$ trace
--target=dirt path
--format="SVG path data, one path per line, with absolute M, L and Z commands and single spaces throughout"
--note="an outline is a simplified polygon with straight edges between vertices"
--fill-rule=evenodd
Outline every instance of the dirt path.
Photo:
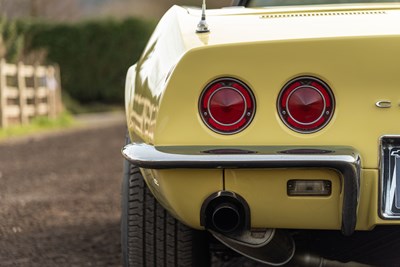
M 124 140 L 125 128 L 124 123 L 114 123 L 113 126 L 97 126 L 93 128 L 75 130 L 48 136 L 44 138 L 24 139 L 17 142 L 0 144 L 0 266 L 120 266 L 120 235 L 119 228 L 120 206 L 120 190 L 122 159 L 119 152 Z

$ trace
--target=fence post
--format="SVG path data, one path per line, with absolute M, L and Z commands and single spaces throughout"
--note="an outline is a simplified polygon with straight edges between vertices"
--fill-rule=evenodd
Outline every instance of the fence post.
M 50 66 L 46 67 L 46 87 L 48 94 L 47 102 L 48 104 L 48 113 L 50 118 L 55 118 L 56 116 L 56 105 L 57 105 L 56 101 L 56 97 L 57 83 L 55 75 L 55 69 L 53 66 Z
M 33 66 L 34 68 L 33 75 L 33 79 L 34 97 L 34 101 L 35 117 L 39 115 L 39 106 L 40 102 L 39 95 L 39 82 L 37 74 L 38 64 L 36 61 Z
M 55 71 L 55 77 L 57 85 L 56 90 L 56 114 L 58 115 L 62 113 L 63 111 L 62 96 L 61 79 L 60 66 L 57 64 L 54 65 Z
M 25 71 L 24 64 L 21 62 L 18 63 L 17 78 L 19 94 L 19 100 L 20 116 L 20 120 L 21 124 L 25 124 L 29 122 L 29 119 L 27 115 L 26 117 L 26 108 L 27 104 L 26 93 L 26 86 Z
M 5 95 L 6 83 L 6 77 L 4 74 L 5 64 L 5 60 L 3 57 L 0 61 L 0 127 L 2 128 L 7 126 L 6 109 L 6 99 Z
M 17 64 L 8 64 L 4 59 L 0 59 L 0 128 L 6 128 L 10 123 L 9 118 L 16 119 L 22 124 L 27 124 L 30 120 L 31 116 L 39 116 L 47 114 L 48 117 L 54 118 L 62 112 L 60 77 L 60 71 L 58 65 L 48 66 L 41 66 L 36 63 L 34 66 L 24 65 L 22 61 Z M 7 84 L 9 78 L 15 78 L 17 82 L 16 88 Z M 33 77 L 33 87 L 32 89 L 25 79 Z M 33 99 L 34 105 L 30 104 Z M 17 102 L 15 106 L 14 101 Z

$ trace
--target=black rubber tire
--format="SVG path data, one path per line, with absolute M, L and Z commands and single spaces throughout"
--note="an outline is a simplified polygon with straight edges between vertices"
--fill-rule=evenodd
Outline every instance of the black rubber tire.
M 210 260 L 207 237 L 206 231 L 196 231 L 184 225 L 171 216 L 157 201 L 148 188 L 138 168 L 134 167 L 127 161 L 124 162 L 124 173 L 122 191 L 121 239 L 123 263 L 124 267 L 142 266 L 146 267 L 155 266 L 159 267 L 164 266 L 210 266 Z

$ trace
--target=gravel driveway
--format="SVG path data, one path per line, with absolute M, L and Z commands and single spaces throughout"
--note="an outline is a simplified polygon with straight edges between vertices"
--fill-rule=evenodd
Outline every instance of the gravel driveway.
M 63 133 L 49 135 L 44 138 L 31 138 L 0 144 L 0 266 L 120 266 L 120 240 L 119 222 L 120 212 L 120 193 L 122 158 L 119 151 L 124 141 L 125 125 L 121 122 L 105 126 L 98 125 L 90 128 L 74 130 Z

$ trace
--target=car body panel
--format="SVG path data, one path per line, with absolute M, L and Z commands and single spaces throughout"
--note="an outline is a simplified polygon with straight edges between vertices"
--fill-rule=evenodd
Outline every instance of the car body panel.
M 152 192 L 159 202 L 173 215 L 188 226 L 197 229 L 204 229 L 200 224 L 200 210 L 205 198 L 217 191 L 222 190 L 223 186 L 223 182 L 221 178 L 222 170 L 196 170 L 195 172 L 192 170 L 150 170 L 142 169 L 146 182 Z
M 263 144 L 346 145 L 350 143 L 359 149 L 363 157 L 363 168 L 378 168 L 378 153 L 377 146 L 380 136 L 400 132 L 400 126 L 390 123 L 382 127 L 370 129 L 369 125 L 383 120 L 395 121 L 400 114 L 400 108 L 380 109 L 375 106 L 376 101 L 390 100 L 397 106 L 400 78 L 398 67 L 400 55 L 397 51 L 400 44 L 400 28 L 393 29 L 392 20 L 374 30 L 363 26 L 366 33 L 356 36 L 334 35 L 335 31 L 319 31 L 326 36 L 313 35 L 309 32 L 305 38 L 300 38 L 301 33 L 292 32 L 298 37 L 288 35 L 284 37 L 275 36 L 266 42 L 246 37 L 247 42 L 238 44 L 236 39 L 229 43 L 198 46 L 190 49 L 188 44 L 176 47 L 168 44 L 168 51 L 147 51 L 138 65 L 135 82 L 136 92 L 129 100 L 127 111 L 131 119 L 128 125 L 132 132 L 139 134 L 141 139 L 149 143 L 159 145 L 196 144 L 200 145 L 231 144 L 243 144 L 258 145 Z M 212 80 L 222 76 L 240 78 L 252 88 L 257 100 L 257 112 L 252 124 L 244 132 L 230 136 L 222 136 L 209 130 L 202 122 L 198 114 L 197 105 L 198 97 L 205 86 Z M 286 127 L 281 121 L 276 111 L 276 100 L 280 90 L 291 78 L 305 75 L 317 77 L 327 82 L 333 90 L 336 100 L 336 112 L 330 124 L 319 132 L 307 135 L 296 133 Z M 390 33 L 375 35 L 385 26 L 389 26 Z M 172 32 L 168 38 L 185 37 Z M 183 123 L 189 130 L 176 131 Z M 280 31 L 280 23 L 270 31 Z M 152 54 L 151 58 L 157 58 L 157 62 L 152 62 L 147 54 Z M 352 134 L 348 135 L 349 125 L 352 125 Z M 363 23 L 370 21 L 361 15 Z M 179 28 L 180 24 L 175 24 L 170 28 Z M 400 11 L 396 17 L 400 23 Z M 254 19 L 261 20 L 258 14 Z M 335 30 L 344 30 L 343 26 Z M 209 37 L 211 41 L 214 30 Z M 365 147 L 365 143 L 372 144 Z M 233 34 L 224 33 L 229 36 Z
M 293 229 L 325 229 L 340 230 L 342 194 L 341 182 L 338 175 L 335 171 L 322 169 L 312 170 L 269 170 L 225 170 L 225 182 L 222 177 L 222 170 L 162 170 L 152 170 L 142 169 L 147 184 L 157 199 L 168 211 L 187 225 L 196 229 L 205 229 L 200 223 L 200 211 L 202 203 L 214 192 L 226 189 L 235 191 L 247 199 L 253 211 L 252 227 L 256 228 L 275 227 Z M 371 230 L 377 225 L 392 225 L 399 224 L 399 220 L 384 220 L 378 216 L 378 185 L 376 179 L 379 172 L 375 170 L 362 170 L 361 191 L 356 230 Z M 286 193 L 286 181 L 294 178 L 321 179 L 321 177 L 331 180 L 333 185 L 332 197 L 289 197 Z
M 270 228 L 309 229 L 341 229 L 342 191 L 342 185 L 338 173 L 332 170 L 314 169 L 316 170 L 292 169 L 262 170 L 226 170 L 225 175 L 225 190 L 235 192 L 242 196 L 247 202 L 251 208 L 251 219 L 252 227 L 257 228 L 261 228 L 266 227 Z M 292 179 L 303 180 L 328 180 L 332 182 L 332 192 L 330 196 L 305 196 L 289 197 L 286 192 L 287 186 L 287 182 Z
M 209 33 L 196 34 L 195 30 L 200 16 L 200 10 L 186 9 L 174 6 L 162 19 L 138 63 L 128 71 L 126 91 L 126 109 L 129 134 L 133 142 L 150 144 L 156 146 L 323 146 L 352 146 L 360 153 L 362 166 L 357 230 L 369 230 L 379 224 L 399 224 L 400 220 L 383 220 L 378 216 L 379 192 L 379 140 L 381 136 L 400 134 L 400 125 L 396 122 L 400 116 L 400 52 L 400 4 L 362 4 L 356 5 L 339 5 L 263 8 L 235 8 L 208 11 Z M 315 229 L 340 229 L 342 194 L 342 178 L 330 169 L 310 170 L 225 170 L 225 177 L 222 170 L 155 170 L 141 169 L 147 183 L 158 200 L 173 214 L 189 226 L 200 229 L 200 213 L 201 205 L 211 193 L 227 189 L 235 191 L 249 199 L 250 209 L 256 212 L 252 215 L 252 227 L 265 227 Z M 335 113 L 329 124 L 320 131 L 310 134 L 303 134 L 292 131 L 282 122 L 277 111 L 277 98 L 280 91 L 287 82 L 299 76 L 313 76 L 327 83 L 333 92 L 336 104 Z M 199 96 L 208 83 L 220 77 L 231 77 L 240 79 L 250 87 L 256 98 L 256 114 L 251 124 L 242 132 L 232 135 L 223 135 L 213 132 L 203 123 L 198 110 Z M 290 177 L 310 177 L 317 180 L 319 175 L 327 176 L 335 187 L 330 198 L 304 197 L 297 201 L 287 196 L 283 186 Z M 379 101 L 391 101 L 391 108 L 380 108 L 375 105 Z M 272 205 L 275 198 L 280 206 Z M 267 189 L 271 194 L 260 194 Z
M 378 155 L 379 137 L 385 134 L 400 132 L 400 124 L 388 123 L 379 127 L 369 127 L 384 121 L 395 121 L 400 115 L 400 110 L 397 106 L 400 78 L 398 65 L 400 55 L 397 51 L 400 44 L 400 36 L 381 38 L 373 37 L 330 40 L 307 40 L 264 43 L 251 43 L 224 47 L 220 46 L 209 49 L 199 49 L 186 54 L 180 61 L 168 83 L 169 90 L 165 91 L 155 126 L 152 140 L 155 145 L 274 145 L 350 145 L 356 147 L 361 152 L 363 168 L 378 168 Z M 212 80 L 222 76 L 227 76 L 241 79 L 252 88 L 257 102 L 256 114 L 251 125 L 238 134 L 227 136 L 214 133 L 203 124 L 198 112 L 198 97 L 205 86 Z M 291 130 L 281 121 L 277 112 L 276 102 L 280 89 L 290 80 L 299 76 L 313 76 L 326 81 L 334 93 L 336 102 L 336 111 L 330 123 L 321 131 L 311 134 L 300 134 Z M 390 109 L 379 109 L 374 104 L 380 100 L 392 100 L 394 106 Z M 210 59 L 214 60 L 210 67 L 205 66 Z M 340 54 L 328 52 L 340 50 Z M 380 87 L 385 83 L 385 88 Z M 183 128 L 177 131 L 183 124 Z M 254 68 L 255 63 L 258 67 Z

